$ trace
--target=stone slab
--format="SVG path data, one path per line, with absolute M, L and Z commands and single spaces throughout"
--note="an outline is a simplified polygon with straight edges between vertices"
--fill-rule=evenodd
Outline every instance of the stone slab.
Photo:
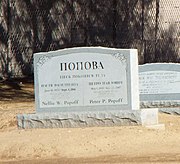
M 39 128 L 69 128 L 82 127 L 103 126 L 112 126 L 143 125 L 154 125 L 158 124 L 158 110 L 157 108 L 153 109 L 153 108 L 150 110 L 145 109 L 139 110 L 119 110 L 111 111 L 105 112 L 107 111 L 87 112 L 69 112 L 47 113 L 25 114 L 20 114 L 17 116 L 18 124 L 18 128 L 22 129 Z

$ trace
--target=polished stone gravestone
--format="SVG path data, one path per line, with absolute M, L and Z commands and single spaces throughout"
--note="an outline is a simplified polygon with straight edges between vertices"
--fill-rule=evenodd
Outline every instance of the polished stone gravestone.
M 151 108 L 158 107 L 160 111 L 165 111 L 163 112 L 169 113 L 180 114 L 180 64 L 170 63 L 153 63 L 149 64 L 139 65 L 139 80 L 140 100 L 140 106 L 143 108 Z
M 157 109 L 145 110 L 146 109 L 139 110 L 139 97 L 138 64 L 137 49 L 119 49 L 96 47 L 81 47 L 79 48 L 73 48 L 49 52 L 38 53 L 34 55 L 34 68 L 35 90 L 35 94 L 36 114 L 21 114 L 17 116 L 19 128 L 40 128 L 63 127 L 77 127 L 100 126 L 131 125 L 146 125 L 157 124 L 158 120 L 157 113 Z

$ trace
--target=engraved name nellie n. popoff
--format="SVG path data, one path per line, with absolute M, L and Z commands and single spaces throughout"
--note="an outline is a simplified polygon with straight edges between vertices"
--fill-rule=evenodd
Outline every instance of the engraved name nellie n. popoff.
M 98 69 L 104 69 L 104 66 L 102 62 L 92 61 L 88 62 L 90 61 L 85 61 L 87 62 L 70 62 L 60 63 L 60 71 L 66 71 L 71 70 L 69 71 L 76 70 L 83 70 Z

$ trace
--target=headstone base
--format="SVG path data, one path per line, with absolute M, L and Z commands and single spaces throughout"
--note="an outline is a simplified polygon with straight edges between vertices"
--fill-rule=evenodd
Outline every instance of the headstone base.
M 25 114 L 20 114 L 17 116 L 18 124 L 18 128 L 22 129 L 39 128 L 72 128 L 79 127 L 110 126 L 122 126 L 143 125 L 154 125 L 158 124 L 158 109 L 156 108 L 150 108 L 152 109 L 131 110 L 108 111 L 81 112 L 71 112 L 47 113 Z
M 174 100 L 168 101 L 169 100 L 165 101 L 141 101 L 140 103 L 140 107 L 143 108 L 176 108 L 180 107 L 180 101 L 172 101 Z
M 166 113 L 167 114 L 180 115 L 180 107 L 176 107 L 178 108 L 159 108 L 159 112 Z

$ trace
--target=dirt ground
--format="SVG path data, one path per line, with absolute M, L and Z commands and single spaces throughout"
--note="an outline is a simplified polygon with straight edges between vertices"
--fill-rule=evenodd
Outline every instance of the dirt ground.
M 32 163 L 37 164 L 41 163 L 45 164 L 52 163 L 52 164 L 59 163 L 69 163 L 73 164 L 80 163 L 80 164 L 87 163 L 164 163 L 180 163 L 180 117 L 176 115 L 159 114 L 159 122 L 165 124 L 165 129 L 150 129 L 139 126 L 117 127 L 104 127 L 82 128 L 47 129 L 36 129 L 20 130 L 17 128 L 16 115 L 19 113 L 34 113 L 35 109 L 33 84 L 33 80 L 16 80 L 16 82 L 12 81 L 8 82 L 0 82 L 0 163 L 11 163 L 15 164 L 24 163 L 30 164 Z

